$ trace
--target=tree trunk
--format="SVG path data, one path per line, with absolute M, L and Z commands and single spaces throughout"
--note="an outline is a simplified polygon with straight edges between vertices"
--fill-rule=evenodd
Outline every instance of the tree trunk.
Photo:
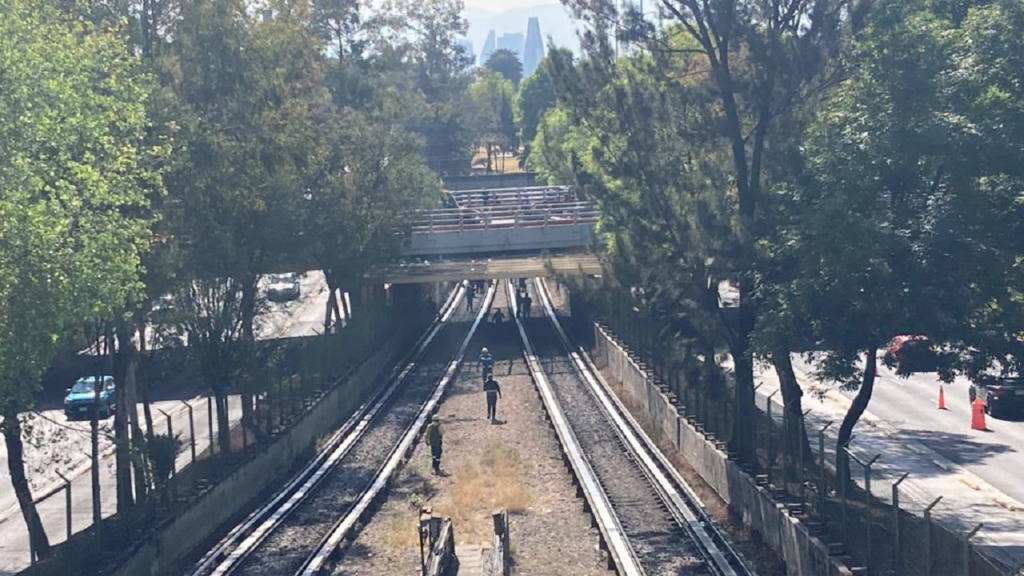
M 139 362 L 139 355 L 130 331 L 126 333 L 118 332 L 118 356 L 120 367 L 115 377 L 122 379 L 117 383 L 119 388 L 124 388 L 124 416 L 129 435 L 129 454 L 134 475 L 134 495 L 136 503 L 141 504 L 146 500 L 148 485 L 147 472 L 139 451 L 145 440 L 139 424 L 137 380 L 137 370 Z M 145 336 L 145 325 L 139 330 L 140 346 Z M 119 405 L 119 418 L 122 413 Z
M 255 352 L 255 342 L 254 323 L 257 305 L 258 275 L 249 277 L 243 286 L 241 305 L 242 309 L 242 345 L 245 352 L 244 366 L 253 366 L 252 360 Z M 241 425 L 248 430 L 252 430 L 257 438 L 262 438 L 257 425 L 253 420 L 253 391 L 255 387 L 255 374 L 251 371 L 245 371 L 240 391 L 242 412 L 241 419 Z
M 797 469 L 799 465 L 800 452 L 803 451 L 803 458 L 805 463 L 812 462 L 812 457 L 806 431 L 802 406 L 802 400 L 803 392 L 796 378 L 791 359 L 789 349 L 784 349 L 772 355 L 772 362 L 778 376 L 786 415 L 783 441 L 784 467 L 788 479 L 800 481 L 801 477 Z
M 326 305 L 324 326 L 325 326 L 324 334 L 333 332 L 335 327 L 341 322 L 341 313 L 339 305 L 340 291 L 340 283 L 333 278 L 333 274 L 325 270 L 325 278 L 328 288 L 328 299 Z
M 843 449 L 848 447 L 852 436 L 853 429 L 865 411 L 871 398 L 877 373 L 877 348 L 873 346 L 867 349 L 867 354 L 861 387 L 846 414 L 838 432 L 836 456 L 836 464 L 840 481 L 846 483 L 849 479 L 849 460 Z
M 749 301 L 749 287 L 741 281 L 741 295 L 739 312 L 740 318 L 736 336 L 731 346 L 735 369 L 735 385 L 731 445 L 741 459 L 747 462 L 754 462 L 756 457 L 755 450 L 754 427 L 754 364 L 749 339 L 754 327 L 754 311 Z
M 97 531 L 101 531 L 102 525 L 102 498 L 100 480 L 100 459 L 98 422 L 100 393 L 103 386 L 102 370 L 98 368 L 94 384 L 94 399 L 90 413 L 91 464 L 92 505 L 93 517 L 93 525 Z M 99 340 L 97 340 L 97 354 L 99 354 Z
M 143 406 L 143 415 L 146 425 L 146 435 L 147 439 L 151 439 L 154 433 L 151 405 L 151 400 L 148 380 L 144 370 L 141 382 L 137 377 L 138 367 L 145 358 L 136 357 L 136 369 L 132 372 L 136 377 L 134 380 L 136 390 Z M 147 350 L 146 333 L 146 327 L 144 323 L 140 329 L 140 352 L 144 354 Z
M 114 425 L 115 434 L 117 510 L 119 514 L 125 515 L 134 503 L 132 481 L 129 428 L 127 370 L 131 353 L 125 349 L 135 348 L 131 341 L 131 335 L 126 323 L 121 323 L 117 332 L 118 345 L 116 350 L 114 375 L 116 387 L 115 391 L 116 405 L 116 411 Z
M 222 454 L 227 454 L 231 452 L 230 423 L 227 392 L 224 390 L 219 390 L 215 392 L 217 409 L 218 435 L 218 443 Z
M 18 503 L 35 551 L 38 556 L 42 557 L 48 554 L 50 549 L 50 544 L 34 503 L 24 467 L 23 452 L 23 446 L 20 423 L 17 409 L 12 405 L 8 405 L 4 410 L 2 427 L 7 453 L 8 468 Z

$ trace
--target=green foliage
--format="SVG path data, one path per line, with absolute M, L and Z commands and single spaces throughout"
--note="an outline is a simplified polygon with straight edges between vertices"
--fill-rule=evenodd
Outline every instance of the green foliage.
M 513 83 L 493 71 L 484 69 L 479 71 L 474 81 L 469 87 L 469 96 L 473 114 L 473 129 L 477 136 L 478 145 L 487 148 L 489 159 L 492 155 L 492 149 L 507 150 L 514 153 L 517 149 L 517 132 L 511 107 L 514 91 Z
M 484 67 L 500 75 L 511 83 L 514 87 L 518 88 L 523 75 L 523 67 L 517 55 L 512 51 L 508 49 L 499 49 L 491 53 L 484 65 Z
M 151 189 L 159 188 L 159 172 L 150 166 L 164 150 L 143 144 L 149 122 L 145 105 L 149 88 L 135 60 L 130 57 L 120 31 L 70 18 L 43 4 L 21 0 L 4 0 L 0 22 L 0 61 L 4 62 L 0 96 L 0 136 L 4 149 L 0 161 L 0 401 L 27 407 L 40 376 L 53 354 L 65 328 L 98 317 L 108 317 L 142 294 L 139 278 L 140 255 L 148 246 L 148 220 L 143 217 Z
M 515 100 L 515 122 L 519 128 L 518 137 L 523 146 L 523 158 L 529 158 L 533 141 L 537 137 L 538 129 L 546 112 L 557 104 L 554 82 L 549 69 L 550 65 L 550 58 L 546 57 L 540 63 L 534 74 L 523 80 L 520 84 Z M 571 53 L 563 52 L 561 57 L 571 59 Z
M 303 226 L 306 248 L 327 275 L 329 286 L 354 290 L 365 273 L 373 266 L 395 255 L 399 239 L 394 232 L 402 223 L 403 214 L 438 197 L 438 178 L 425 166 L 419 140 L 412 134 L 393 123 L 371 121 L 358 111 L 347 110 L 333 116 L 321 126 L 324 148 L 318 164 L 308 180 L 308 197 L 304 203 Z
M 570 123 L 569 115 L 565 109 L 556 107 L 545 112 L 533 140 L 527 148 L 526 164 L 527 168 L 537 173 L 540 179 L 550 184 L 574 184 L 577 179 L 577 174 L 587 172 L 580 164 L 591 158 L 586 145 L 588 141 L 587 135 Z
M 792 265 L 791 276 L 777 289 L 784 312 L 807 323 L 815 339 L 831 351 L 820 365 L 824 377 L 848 384 L 858 382 L 855 368 L 861 350 L 882 346 L 897 333 L 925 333 L 940 341 L 961 345 L 960 368 L 972 372 L 994 360 L 1019 365 L 1021 341 L 997 316 L 1019 317 L 1020 309 L 1013 297 L 1015 266 L 1024 247 L 1020 232 L 1021 147 L 1006 146 L 1020 122 L 1019 89 L 1001 102 L 1017 101 L 1003 108 L 987 96 L 1013 85 L 1016 71 L 1000 73 L 994 53 L 1015 54 L 1020 34 L 1009 33 L 995 41 L 992 22 L 1013 22 L 1021 7 L 995 4 L 971 9 L 962 24 L 940 17 L 924 6 L 903 2 L 880 3 L 866 34 L 852 54 L 850 78 L 837 88 L 836 96 L 822 109 L 806 141 L 806 179 L 782 192 L 796 218 L 779 239 L 777 256 Z M 988 59 L 993 74 L 976 74 L 979 62 Z M 993 112 L 1002 120 L 991 122 Z
M 146 461 L 149 467 L 149 472 L 157 490 L 162 496 L 166 502 L 169 498 L 168 489 L 169 481 L 174 468 L 175 459 L 183 448 L 183 443 L 178 435 L 172 436 L 160 434 L 151 437 L 146 441 L 143 449 Z

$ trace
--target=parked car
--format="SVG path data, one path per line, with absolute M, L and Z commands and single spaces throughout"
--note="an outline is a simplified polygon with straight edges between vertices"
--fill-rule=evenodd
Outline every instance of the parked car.
M 883 359 L 885 365 L 901 374 L 908 374 L 916 372 L 929 372 L 937 370 L 938 357 L 930 339 L 924 335 L 911 335 L 905 334 L 894 337 L 887 345 Z
M 1024 414 L 1024 378 L 1018 375 L 1004 376 L 983 375 L 975 382 L 971 383 L 969 391 L 970 400 L 972 404 L 976 398 L 980 398 L 984 404 L 986 412 L 995 417 Z
M 299 280 L 296 274 L 292 273 L 287 273 L 283 274 L 275 274 L 270 276 L 267 291 L 268 298 L 272 300 L 293 300 L 299 298 L 301 289 Z
M 71 388 L 67 389 L 64 401 L 64 411 L 68 420 L 87 419 L 91 417 L 91 411 L 96 398 L 95 386 L 96 382 L 95 376 L 79 378 Z M 116 412 L 115 383 L 112 376 L 101 376 L 102 387 L 99 393 L 97 413 L 99 419 L 107 419 Z

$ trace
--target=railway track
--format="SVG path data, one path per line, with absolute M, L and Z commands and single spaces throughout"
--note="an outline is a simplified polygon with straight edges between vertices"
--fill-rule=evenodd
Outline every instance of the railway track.
M 359 520 L 365 518 L 400 464 L 411 452 L 415 440 L 460 366 L 470 340 L 493 300 L 494 288 L 487 293 L 478 312 L 470 314 L 461 307 L 464 291 L 460 285 L 443 305 L 438 319 L 417 343 L 410 355 L 394 370 L 385 387 L 361 408 L 329 439 L 326 449 L 265 504 L 234 529 L 189 572 L 189 576 L 313 576 L 322 573 L 346 540 L 352 537 Z
M 611 563 L 624 576 L 666 576 L 670 575 L 753 576 L 752 570 L 717 529 L 698 498 L 612 392 L 584 350 L 573 346 L 557 317 L 545 284 L 539 278 L 529 287 L 541 315 L 516 320 L 530 370 L 583 497 L 596 522 Z M 512 284 L 505 285 L 511 294 Z

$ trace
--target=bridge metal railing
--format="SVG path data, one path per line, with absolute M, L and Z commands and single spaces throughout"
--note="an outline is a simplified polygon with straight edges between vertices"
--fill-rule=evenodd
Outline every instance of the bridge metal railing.
M 456 208 L 425 211 L 417 213 L 411 223 L 411 229 L 414 234 L 514 228 L 527 228 L 572 225 L 592 225 L 597 222 L 598 212 L 588 203 L 584 201 L 550 203 L 537 206 L 524 205 L 502 206 L 491 206 L 478 209 L 462 209 Z
M 578 200 L 572 188 L 567 186 L 549 186 L 545 187 L 530 187 L 499 189 L 465 190 L 450 193 L 458 205 L 464 208 L 516 204 L 533 204 L 563 202 L 570 202 Z

